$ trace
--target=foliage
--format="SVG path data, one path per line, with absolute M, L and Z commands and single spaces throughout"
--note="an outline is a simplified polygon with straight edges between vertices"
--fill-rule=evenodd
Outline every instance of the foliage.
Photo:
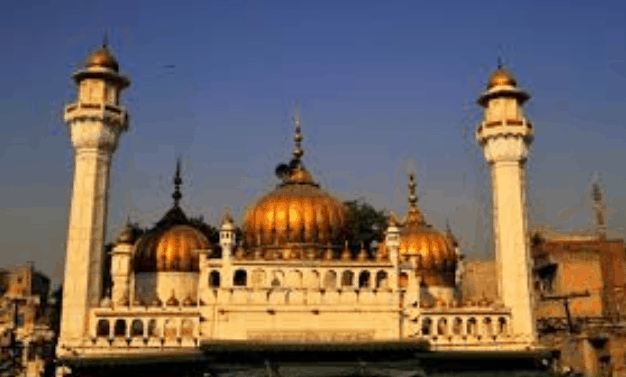
M 212 244 L 217 244 L 219 241 L 219 230 L 215 227 L 205 222 L 203 215 L 198 217 L 189 219 L 189 224 L 194 227 L 201 231 L 208 239 Z
M 371 255 L 372 252 L 371 247 L 373 241 L 382 242 L 384 238 L 384 234 L 389 216 L 384 210 L 378 210 L 361 199 L 360 200 L 348 201 L 344 203 L 348 210 L 347 215 L 348 227 L 347 239 L 351 250 L 354 254 L 359 253 L 362 243 Z
M 142 236 L 149 231 L 148 230 L 148 229 L 140 227 L 139 223 L 128 223 L 126 226 L 132 230 L 134 239 L 137 239 Z
M 62 308 L 63 292 L 63 287 L 64 286 L 60 285 L 52 292 L 51 296 L 53 303 L 50 309 L 49 315 L 50 327 L 56 336 L 58 336 L 60 332 L 61 312 Z

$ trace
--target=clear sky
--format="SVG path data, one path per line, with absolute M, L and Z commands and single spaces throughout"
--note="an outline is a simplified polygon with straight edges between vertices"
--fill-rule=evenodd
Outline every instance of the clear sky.
M 484 159 L 472 137 L 482 114 L 475 102 L 500 57 L 532 96 L 526 110 L 537 131 L 529 166 L 529 206 L 532 225 L 545 224 L 563 230 L 582 229 L 590 224 L 588 195 L 592 173 L 597 170 L 607 195 L 611 234 L 624 234 L 626 225 L 626 198 L 624 126 L 626 103 L 626 4 L 622 1 L 233 1 L 99 1 L 7 1 L 0 5 L 0 178 L 0 265 L 33 262 L 58 283 L 62 277 L 71 173 L 71 148 L 60 114 L 75 92 L 69 74 L 87 53 L 101 44 L 104 29 L 108 27 L 110 44 L 132 84 L 122 98 L 131 115 L 131 124 L 114 157 L 111 175 L 108 240 L 115 236 L 127 216 L 149 227 L 171 206 L 172 177 L 178 155 L 183 160 L 183 207 L 190 216 L 202 215 L 216 225 L 224 206 L 230 207 L 239 220 L 247 204 L 274 187 L 274 166 L 287 160 L 292 146 L 289 118 L 296 98 L 302 102 L 305 163 L 324 187 L 345 199 L 364 198 L 377 207 L 405 211 L 407 171 L 417 171 L 421 207 L 434 226 L 443 228 L 447 217 L 468 254 L 486 255 L 489 251 L 489 194 Z

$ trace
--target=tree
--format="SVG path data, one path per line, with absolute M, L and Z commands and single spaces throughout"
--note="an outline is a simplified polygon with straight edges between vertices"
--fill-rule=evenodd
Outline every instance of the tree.
M 189 224 L 202 232 L 212 244 L 219 244 L 219 230 L 215 227 L 205 222 L 203 215 L 198 217 L 189 219 Z
M 61 283 L 52 293 L 51 296 L 53 303 L 50 308 L 49 317 L 50 328 L 54 333 L 57 338 L 60 332 L 61 313 L 62 309 L 63 293 L 63 287 Z
M 360 251 L 362 243 L 370 254 L 375 253 L 371 249 L 372 241 L 381 242 L 384 240 L 384 234 L 389 216 L 384 210 L 377 210 L 371 205 L 360 198 L 360 200 L 348 201 L 344 203 L 348 210 L 347 214 L 348 226 L 347 238 L 349 247 L 353 254 L 357 254 Z

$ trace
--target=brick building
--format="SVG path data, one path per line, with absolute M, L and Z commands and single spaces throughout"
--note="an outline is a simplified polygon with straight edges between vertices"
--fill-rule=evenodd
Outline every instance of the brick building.
M 586 233 L 559 233 L 549 229 L 536 229 L 532 237 L 531 250 L 534 267 L 534 305 L 539 341 L 558 356 L 560 367 L 565 370 L 570 369 L 588 376 L 626 376 L 626 323 L 625 318 L 626 299 L 624 291 L 626 284 L 626 263 L 624 239 L 607 239 L 604 206 L 598 186 L 594 184 L 593 193 L 595 228 Z M 463 299 L 467 301 L 498 301 L 498 289 L 492 277 L 495 273 L 495 260 L 471 260 L 466 262 L 462 286 Z
M 54 348 L 54 333 L 50 330 L 48 296 L 50 288 L 50 278 L 35 270 L 32 264 L 20 266 L 9 266 L 0 270 L 0 334 L 2 334 L 2 362 L 0 370 L 1 375 L 22 376 L 33 377 L 43 375 L 46 363 L 51 361 Z M 22 366 L 16 368 L 15 363 L 10 354 L 13 350 L 17 351 Z

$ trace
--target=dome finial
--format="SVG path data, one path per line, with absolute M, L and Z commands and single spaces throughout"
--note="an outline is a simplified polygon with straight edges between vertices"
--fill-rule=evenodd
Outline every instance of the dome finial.
M 500 56 L 499 55 L 497 61 L 498 69 L 502 69 L 502 61 Z
M 108 47 L 108 30 L 105 28 L 103 37 L 102 48 L 107 49 Z
M 416 188 L 417 184 L 415 174 L 410 172 L 409 177 L 409 181 L 408 185 L 409 191 L 409 195 L 408 199 L 409 203 L 409 207 L 413 208 L 417 206 L 416 205 L 418 198 L 416 194 Z
M 180 191 L 180 186 L 183 182 L 180 173 L 181 161 L 179 156 L 176 166 L 176 171 L 175 176 L 173 182 L 175 186 L 175 190 L 173 194 L 172 193 L 172 197 L 174 200 L 174 205 L 175 207 L 179 207 L 179 202 L 182 197 L 182 195 Z
M 301 147 L 301 143 L 303 139 L 301 132 L 301 124 L 300 107 L 299 100 L 296 99 L 295 103 L 295 107 L 293 119 L 294 125 L 294 133 L 295 131 L 294 137 L 295 145 L 292 154 L 294 158 L 294 161 L 299 167 L 301 163 L 301 159 L 304 154 L 304 152 Z
M 409 193 L 408 200 L 409 205 L 408 208 L 406 222 L 408 224 L 416 224 L 418 225 L 423 223 L 423 219 L 420 211 L 417 205 L 418 198 L 416 192 L 417 183 L 416 180 L 415 173 L 410 173 L 408 179 L 408 189 Z

